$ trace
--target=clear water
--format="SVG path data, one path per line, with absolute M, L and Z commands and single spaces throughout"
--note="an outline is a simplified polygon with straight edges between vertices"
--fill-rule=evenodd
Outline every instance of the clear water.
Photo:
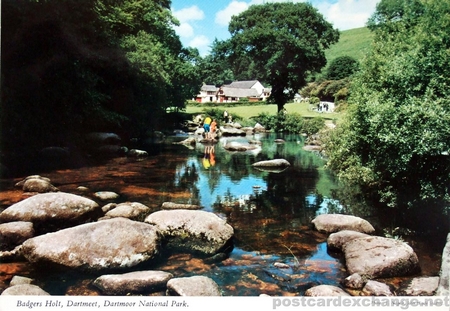
M 170 254 L 145 268 L 162 270 L 173 273 L 176 277 L 196 275 L 209 276 L 217 282 L 225 295 L 244 296 L 265 294 L 272 295 L 302 295 L 307 288 L 321 284 L 339 285 L 339 281 L 347 275 L 340 255 L 328 254 L 325 235 L 312 230 L 310 223 L 316 215 L 329 212 L 338 212 L 344 207 L 332 197 L 333 190 L 338 187 L 333 178 L 323 167 L 324 161 L 316 154 L 302 150 L 303 138 L 297 135 L 268 134 L 245 137 L 221 139 L 215 146 L 211 157 L 211 146 L 200 144 L 190 147 L 170 143 L 187 137 L 170 137 L 168 143 L 160 145 L 146 145 L 138 146 L 151 152 L 150 157 L 140 160 L 117 158 L 74 169 L 54 170 L 34 173 L 49 177 L 61 191 L 77 193 L 77 186 L 89 187 L 91 195 L 97 191 L 114 191 L 120 194 L 120 201 L 142 202 L 156 212 L 165 201 L 201 205 L 204 210 L 213 212 L 226 219 L 235 229 L 234 247 L 226 260 L 210 263 L 190 254 Z M 90 284 L 97 275 L 85 275 L 75 272 L 56 272 L 22 263 L 0 264 L 5 282 L 15 274 L 32 276 L 50 293 L 56 295 L 97 295 L 100 293 Z M 258 161 L 278 158 L 287 159 L 292 165 L 285 170 L 273 171 L 258 170 L 250 165 Z M 249 152 L 228 152 L 222 147 L 231 141 L 247 143 L 249 139 L 260 141 L 261 145 Z M 5 207 L 21 196 L 12 188 L 17 179 L 9 181 L 9 187 L 3 187 L 1 204 Z M 283 139 L 285 143 L 277 143 L 275 139 Z M 286 264 L 282 269 L 279 264 Z

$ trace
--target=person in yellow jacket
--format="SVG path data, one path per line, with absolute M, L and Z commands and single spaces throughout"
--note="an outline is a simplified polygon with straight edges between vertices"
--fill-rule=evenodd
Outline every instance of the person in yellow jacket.
M 208 139 L 210 138 L 210 125 L 212 121 L 211 117 L 207 116 L 204 120 L 203 122 L 203 126 L 205 133 L 205 138 Z

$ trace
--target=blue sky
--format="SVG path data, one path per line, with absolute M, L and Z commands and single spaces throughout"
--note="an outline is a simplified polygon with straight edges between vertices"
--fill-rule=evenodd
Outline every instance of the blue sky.
M 207 54 L 211 45 L 215 38 L 222 40 L 229 38 L 228 25 L 232 15 L 236 15 L 245 10 L 252 4 L 261 4 L 264 2 L 282 2 L 287 0 L 172 0 L 172 12 L 180 22 L 180 26 L 175 28 L 184 46 L 190 46 L 198 48 L 202 56 Z M 292 2 L 309 2 L 318 9 L 321 14 L 338 29 L 343 30 L 357 28 L 365 26 L 367 19 L 372 15 L 379 0 L 289 0 Z

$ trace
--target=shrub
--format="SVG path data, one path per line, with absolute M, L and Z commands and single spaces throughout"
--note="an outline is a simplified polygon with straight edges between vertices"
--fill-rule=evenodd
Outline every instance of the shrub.
M 306 119 L 304 120 L 302 128 L 302 132 L 306 133 L 309 136 L 314 134 L 320 131 L 325 125 L 325 121 L 323 118 L 319 117 L 314 117 L 316 118 Z
M 359 62 L 354 58 L 350 56 L 342 56 L 338 57 L 331 62 L 327 70 L 326 75 L 326 79 L 331 80 L 338 80 L 350 77 L 352 75 L 359 70 Z

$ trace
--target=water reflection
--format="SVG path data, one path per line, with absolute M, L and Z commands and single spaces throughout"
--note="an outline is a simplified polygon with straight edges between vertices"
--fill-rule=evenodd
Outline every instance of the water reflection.
M 216 144 L 197 144 L 192 150 L 181 145 L 167 144 L 159 147 L 160 153 L 139 162 L 124 158 L 116 159 L 88 167 L 44 172 L 61 191 L 76 193 L 77 186 L 87 186 L 92 192 L 105 190 L 114 191 L 120 194 L 120 200 L 140 202 L 156 210 L 166 201 L 201 205 L 204 210 L 214 212 L 225 218 L 235 228 L 235 248 L 224 261 L 210 264 L 200 258 L 187 254 L 171 254 L 150 268 L 172 272 L 175 276 L 208 275 L 218 283 L 226 295 L 257 295 L 264 293 L 271 295 L 300 295 L 309 287 L 316 284 L 338 284 L 345 274 L 341 259 L 330 256 L 327 252 L 325 242 L 327 236 L 310 229 L 310 222 L 318 213 L 340 208 L 339 202 L 331 198 L 331 194 L 336 185 L 332 177 L 323 168 L 323 161 L 316 155 L 302 150 L 303 140 L 299 135 L 267 135 L 222 139 Z M 45 275 L 35 275 L 42 283 L 43 288 L 54 294 L 99 294 L 89 287 L 89 282 L 96 276 L 71 273 L 51 276 L 47 271 Z M 284 170 L 259 170 L 251 166 L 254 162 L 284 157 L 292 165 Z M 246 152 L 229 152 L 222 147 L 231 141 L 248 144 L 250 140 L 260 142 L 257 147 Z M 276 267 L 275 263 L 286 263 L 290 268 L 282 269 Z M 27 275 L 37 273 L 37 271 L 21 271 Z M 280 144 L 275 139 L 284 139 Z M 70 287 L 61 286 L 61 281 L 65 284 Z

